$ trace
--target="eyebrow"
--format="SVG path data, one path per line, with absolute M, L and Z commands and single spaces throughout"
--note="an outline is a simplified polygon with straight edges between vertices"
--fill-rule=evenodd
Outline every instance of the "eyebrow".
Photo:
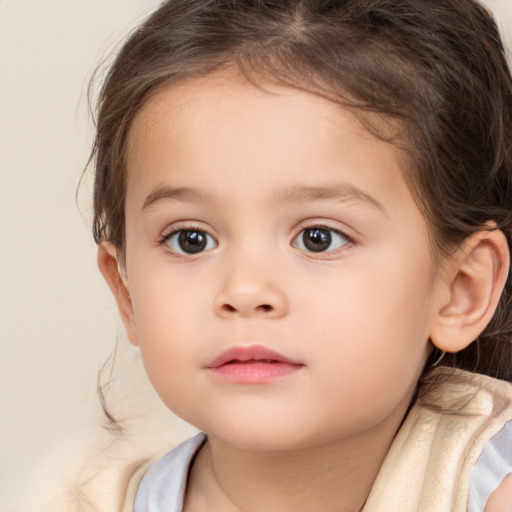
M 213 197 L 209 194 L 203 191 L 197 189 L 186 187 L 173 187 L 165 185 L 159 185 L 145 198 L 142 209 L 145 210 L 159 202 L 166 200 L 188 201 L 193 202 L 213 202 Z
M 352 185 L 345 183 L 337 183 L 326 186 L 295 186 L 279 191 L 276 195 L 277 201 L 289 201 L 302 202 L 324 200 L 333 200 L 341 202 L 354 201 L 372 206 L 387 215 L 387 212 L 382 203 L 372 196 Z
M 289 201 L 296 202 L 308 202 L 324 200 L 333 200 L 341 202 L 354 201 L 372 206 L 387 215 L 387 211 L 380 201 L 356 187 L 346 183 L 337 183 L 326 186 L 296 186 L 280 190 L 275 195 L 275 199 L 279 202 Z M 188 187 L 173 187 L 166 185 L 159 185 L 145 198 L 142 209 L 144 210 L 164 200 L 171 200 L 197 202 L 210 203 L 214 202 L 214 197 L 210 194 L 204 191 Z

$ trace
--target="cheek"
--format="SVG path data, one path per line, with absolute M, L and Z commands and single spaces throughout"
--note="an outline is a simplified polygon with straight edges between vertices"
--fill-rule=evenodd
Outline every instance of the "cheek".
M 205 314 L 197 293 L 189 286 L 183 290 L 177 291 L 174 283 L 170 283 L 160 275 L 155 278 L 150 272 L 146 272 L 139 281 L 134 283 L 132 294 L 135 326 L 142 358 L 148 377 L 159 394 L 166 401 L 166 390 L 176 390 L 181 388 L 185 375 L 193 375 L 192 371 L 201 365 L 199 345 L 206 335 L 203 329 Z
M 314 353 L 314 363 L 325 366 L 324 383 L 335 374 L 346 396 L 360 396 L 364 387 L 370 394 L 378 390 L 395 388 L 397 393 L 407 390 L 415 383 L 423 366 L 428 351 L 430 296 L 432 285 L 431 265 L 429 257 L 399 251 L 381 251 L 376 259 L 374 251 L 371 260 L 362 253 L 359 259 L 341 274 L 339 279 L 325 280 L 323 291 L 318 290 L 310 304 L 312 308 L 307 315 L 305 310 L 302 315 L 310 320 L 303 326 L 318 342 L 318 351 Z

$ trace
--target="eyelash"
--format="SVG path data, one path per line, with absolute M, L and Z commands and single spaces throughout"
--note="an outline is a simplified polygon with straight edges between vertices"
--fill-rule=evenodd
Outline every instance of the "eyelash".
M 190 257 L 201 253 L 206 251 L 204 250 L 211 250 L 211 247 L 197 251 L 197 253 L 192 252 L 188 253 L 184 251 L 185 252 L 180 252 L 170 247 L 170 241 L 172 241 L 173 237 L 178 236 L 183 233 L 189 233 L 196 232 L 205 234 L 209 238 L 215 241 L 215 248 L 218 244 L 218 243 L 213 236 L 208 233 L 204 228 L 197 226 L 190 225 L 192 226 L 185 226 L 178 229 L 174 229 L 168 233 L 164 233 L 158 241 L 159 245 L 165 247 L 165 249 L 171 252 L 175 255 L 182 257 Z
M 294 247 L 308 254 L 314 255 L 317 257 L 327 257 L 332 254 L 337 254 L 345 251 L 355 245 L 354 240 L 343 232 L 332 227 L 320 224 L 314 224 L 310 225 L 301 225 L 299 231 L 293 238 L 291 244 Z M 202 253 L 217 247 L 219 242 L 203 228 L 191 225 L 182 227 L 163 234 L 158 241 L 158 244 L 179 257 L 191 257 Z M 196 252 L 181 252 L 171 247 L 169 243 L 174 237 L 187 232 L 189 233 L 194 232 L 202 233 L 215 242 L 215 247 L 208 247 L 208 239 L 206 248 L 201 249 Z M 315 251 L 316 250 L 309 250 L 305 247 L 304 236 L 308 230 L 318 230 L 330 233 L 329 243 L 332 243 L 332 236 L 344 239 L 344 243 L 338 247 L 331 249 Z M 302 244 L 304 248 L 300 247 L 301 241 L 297 242 L 300 238 L 302 234 Z
M 344 252 L 355 245 L 355 241 L 349 236 L 340 230 L 327 225 L 319 224 L 306 224 L 300 226 L 300 231 L 292 238 L 292 246 L 308 254 L 318 258 L 327 258 L 332 255 L 336 257 L 339 253 Z M 341 238 L 345 241 L 340 246 L 333 249 L 321 250 L 320 251 L 308 250 L 299 246 L 301 242 L 304 246 L 304 236 L 308 230 L 316 230 L 330 232 L 330 242 L 332 242 L 333 234 L 335 238 Z

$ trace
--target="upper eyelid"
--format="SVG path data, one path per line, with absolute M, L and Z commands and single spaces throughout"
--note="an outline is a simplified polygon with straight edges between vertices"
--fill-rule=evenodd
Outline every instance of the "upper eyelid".
M 354 241 L 352 237 L 343 231 L 339 229 L 324 225 L 318 224 L 314 224 L 307 226 L 300 229 L 297 232 L 292 238 L 292 240 L 297 239 L 300 234 L 305 230 L 318 228 L 319 229 L 324 229 L 328 231 L 334 232 L 340 235 L 344 238 L 346 238 L 349 243 L 353 243 Z
M 348 240 L 353 243 L 355 241 L 353 236 L 347 233 L 347 229 L 332 226 L 324 222 L 320 221 L 317 222 L 313 221 L 311 222 L 305 221 L 301 222 L 294 233 L 295 233 L 292 237 L 292 241 L 303 231 L 307 229 L 318 228 L 324 229 L 336 232 L 340 234 Z
M 217 235 L 212 232 L 212 230 L 204 226 L 200 225 L 201 223 L 197 221 L 178 221 L 173 223 L 169 226 L 164 229 L 161 233 L 160 238 L 168 238 L 174 234 L 183 231 L 200 231 L 205 233 L 217 240 Z

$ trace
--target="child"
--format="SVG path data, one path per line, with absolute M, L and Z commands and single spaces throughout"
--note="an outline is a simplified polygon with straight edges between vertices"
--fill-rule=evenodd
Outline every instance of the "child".
M 488 12 L 473 0 L 171 0 L 164 3 L 129 39 L 113 64 L 100 94 L 97 138 L 94 235 L 99 247 L 98 264 L 116 299 L 130 342 L 138 346 L 150 381 L 167 407 L 203 432 L 166 455 L 160 453 L 132 473 L 117 510 L 142 512 L 379 511 L 512 511 L 512 386 L 512 283 L 509 269 L 512 223 L 512 81 L 496 26 Z

